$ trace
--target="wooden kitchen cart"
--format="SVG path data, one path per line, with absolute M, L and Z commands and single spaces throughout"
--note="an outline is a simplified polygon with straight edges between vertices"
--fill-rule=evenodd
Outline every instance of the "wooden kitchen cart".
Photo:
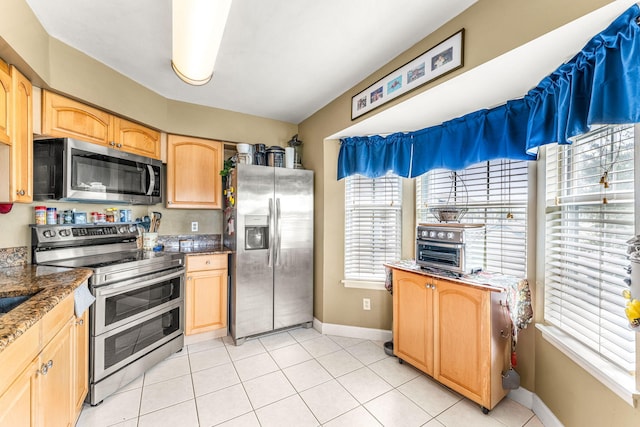
M 393 321 L 394 353 L 401 362 L 405 361 L 431 376 L 436 380 L 480 405 L 485 413 L 494 408 L 509 391 L 502 388 L 502 373 L 509 368 L 510 346 L 510 320 L 505 308 L 505 294 L 501 289 L 489 286 L 482 286 L 451 280 L 422 273 L 393 268 Z

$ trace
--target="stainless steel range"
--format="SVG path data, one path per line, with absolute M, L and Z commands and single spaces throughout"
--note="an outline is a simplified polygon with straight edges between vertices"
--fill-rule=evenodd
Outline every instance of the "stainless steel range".
M 137 249 L 138 225 L 131 223 L 111 223 L 96 225 L 32 225 L 32 259 L 34 264 L 68 267 L 82 267 L 92 269 L 94 273 L 89 282 L 89 288 L 97 300 L 90 308 L 90 383 L 88 400 L 91 405 L 96 405 L 106 397 L 173 353 L 182 349 L 184 341 L 184 256 L 179 253 L 151 252 Z

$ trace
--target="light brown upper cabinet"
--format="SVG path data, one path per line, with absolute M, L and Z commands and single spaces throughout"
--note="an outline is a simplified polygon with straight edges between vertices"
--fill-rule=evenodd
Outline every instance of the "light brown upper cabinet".
M 219 173 L 223 165 L 223 143 L 218 141 L 175 135 L 168 135 L 167 146 L 167 208 L 220 209 L 222 204 L 222 179 Z
M 33 90 L 30 81 L 13 66 L 11 66 L 12 85 L 11 90 L 11 119 L 10 124 L 11 146 L 10 196 L 12 196 L 12 202 L 29 203 L 33 202 L 33 119 L 32 114 Z
M 85 141 L 103 145 L 109 145 L 109 132 L 111 115 L 103 111 L 45 90 L 42 93 L 42 132 L 47 135 L 54 137 L 67 137 L 76 138 Z
M 160 132 L 110 114 L 103 111 L 54 93 L 43 90 L 42 133 L 54 137 L 69 137 L 110 147 L 116 149 L 153 158 L 160 159 Z
M 110 143 L 114 143 L 118 149 L 140 155 L 157 159 L 161 158 L 160 136 L 160 132 L 148 128 L 138 124 L 118 117 L 114 117 L 113 124 L 113 136 Z
M 0 60 L 0 143 L 0 203 L 31 203 L 33 199 L 33 133 L 32 112 L 33 92 L 31 83 L 12 65 L 9 69 L 9 82 L 6 81 L 6 70 Z M 9 87 L 7 91 L 7 83 L 9 83 Z
M 0 61 L 0 142 L 9 145 L 11 144 L 10 134 L 9 132 L 10 126 L 11 94 L 11 77 L 8 65 L 2 61 Z

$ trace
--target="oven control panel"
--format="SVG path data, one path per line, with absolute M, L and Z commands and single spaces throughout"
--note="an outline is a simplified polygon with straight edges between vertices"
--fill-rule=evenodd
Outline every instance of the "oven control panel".
M 97 224 L 93 225 L 89 224 L 77 225 L 44 225 L 32 226 L 32 240 L 39 242 L 47 242 L 51 243 L 69 241 L 76 241 L 89 239 L 112 238 L 126 240 L 135 239 L 138 235 L 138 225 L 134 223 L 118 224 Z
M 459 232 L 450 231 L 434 230 L 418 230 L 418 238 L 422 239 L 439 240 L 444 240 L 455 241 L 459 240 Z
M 452 242 L 462 242 L 462 233 L 458 230 L 431 229 L 419 227 L 417 231 L 417 238 L 423 240 L 447 241 Z
M 484 224 L 479 224 L 443 223 L 437 224 L 420 224 L 417 226 L 416 233 L 417 240 L 425 241 L 449 243 L 464 243 L 470 238 L 475 238 L 476 235 L 484 233 Z

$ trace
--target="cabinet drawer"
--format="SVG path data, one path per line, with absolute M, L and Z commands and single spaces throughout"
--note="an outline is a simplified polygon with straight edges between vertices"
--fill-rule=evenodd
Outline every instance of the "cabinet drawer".
M 60 330 L 67 321 L 72 317 L 74 308 L 74 294 L 72 293 L 64 299 L 42 318 L 43 344 L 48 343 Z
M 218 254 L 216 255 L 188 255 L 186 263 L 187 270 L 188 272 L 204 270 L 221 269 L 227 269 L 227 254 Z
M 0 396 L 5 391 L 18 375 L 37 355 L 40 349 L 40 322 L 33 325 L 23 334 L 14 341 L 10 346 L 0 353 L 0 366 L 6 367 L 0 370 Z

